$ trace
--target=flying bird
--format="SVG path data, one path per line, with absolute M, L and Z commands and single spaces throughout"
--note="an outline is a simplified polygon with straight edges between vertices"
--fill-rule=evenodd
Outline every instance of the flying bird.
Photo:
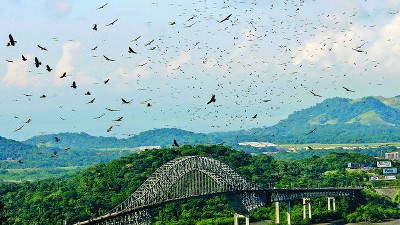
M 108 108 L 106 107 L 105 109 L 112 112 L 116 111 L 120 111 L 121 110 Z
M 94 24 L 92 29 L 95 31 L 97 31 L 97 24 Z
M 103 114 L 99 116 L 94 118 L 95 119 L 99 119 L 105 115 L 105 113 L 103 113 Z
M 112 22 L 106 25 L 107 26 L 114 25 L 114 23 L 118 21 L 118 19 L 117 19 Z
M 25 61 L 28 59 L 23 55 L 22 56 L 22 60 Z
M 94 97 L 92 100 L 86 103 L 87 104 L 89 104 L 94 103 L 95 99 Z
M 37 45 L 40 49 L 44 51 L 48 51 L 46 48 L 39 45 Z
M 25 125 L 25 122 L 22 126 L 14 130 L 14 132 L 21 130 Z
M 65 78 L 66 76 L 66 72 L 65 72 L 59 77 L 61 78 Z
M 56 135 L 55 140 L 57 142 L 61 141 L 60 140 Z
M 341 87 L 344 88 L 346 91 L 351 92 L 356 92 L 343 86 Z
M 107 130 L 107 132 L 110 132 L 112 130 L 113 126 L 110 126 Z
M 175 138 L 173 141 L 172 147 L 173 146 L 179 147 L 179 145 L 176 140 Z
M 88 91 L 84 94 L 86 95 L 90 95 L 92 94 Z
M 46 65 L 46 69 L 49 73 L 50 72 L 52 71 L 52 67 L 51 69 L 49 65 Z
M 70 87 L 76 89 L 77 88 L 76 83 L 74 80 L 72 84 Z
M 108 3 L 105 3 L 105 4 L 97 8 L 97 10 L 104 8 L 107 4 L 108 6 Z
M 128 101 L 123 98 L 121 98 L 122 104 L 129 104 L 133 101 L 132 100 Z
M 152 40 L 145 44 L 144 46 L 147 46 L 153 43 L 154 41 L 154 39 L 152 39 Z
M 307 133 L 305 134 L 307 135 L 313 133 L 317 128 L 316 126 L 315 128 Z
M 311 93 L 315 96 L 318 97 L 322 97 L 322 96 L 317 94 L 312 91 L 309 92 Z
M 122 121 L 123 117 L 119 117 L 116 119 L 112 121 L 118 122 Z
M 214 93 L 211 98 L 207 103 L 208 104 L 213 103 L 211 102 L 216 102 L 216 99 Z
M 104 81 L 104 84 L 107 84 L 108 83 L 110 79 L 108 79 Z
M 37 69 L 42 63 L 39 61 L 37 57 L 35 57 L 35 65 Z
M 252 119 L 256 119 L 257 118 L 257 114 L 256 113 L 253 117 L 252 115 Z
M 57 153 L 58 152 L 54 152 L 51 156 L 53 158 L 57 156 L 58 156 Z
M 128 47 L 128 53 L 132 53 L 137 54 L 137 52 L 136 52 L 130 47 Z
M 116 61 L 112 59 L 111 59 L 104 55 L 102 56 L 108 61 Z
M 9 41 L 7 45 L 8 46 L 15 46 L 15 44 L 17 41 L 16 42 L 11 34 L 9 34 Z
M 229 14 L 229 15 L 220 21 L 218 22 L 221 23 L 225 21 L 229 20 L 229 19 L 232 15 L 233 14 Z

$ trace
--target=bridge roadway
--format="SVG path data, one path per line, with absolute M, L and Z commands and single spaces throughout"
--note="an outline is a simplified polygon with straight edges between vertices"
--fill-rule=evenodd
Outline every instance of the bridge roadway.
M 104 215 L 84 221 L 76 223 L 76 225 L 91 224 L 151 224 L 151 216 L 148 212 L 165 204 L 195 198 L 206 198 L 219 195 L 224 195 L 233 200 L 233 206 L 235 210 L 241 214 L 235 214 L 235 225 L 242 213 L 245 214 L 246 224 L 249 224 L 248 212 L 262 206 L 265 206 L 275 202 L 276 214 L 276 222 L 279 223 L 279 202 L 283 202 L 287 204 L 287 216 L 288 224 L 291 224 L 290 219 L 290 207 L 291 201 L 303 199 L 303 204 L 304 218 L 306 218 L 306 205 L 308 205 L 309 213 L 308 217 L 311 218 L 311 210 L 310 199 L 320 197 L 328 197 L 328 210 L 332 207 L 330 201 L 333 200 L 333 211 L 336 207 L 334 198 L 343 196 L 358 197 L 362 188 L 340 188 L 336 187 L 314 188 L 262 188 L 241 177 L 238 173 L 228 166 L 220 161 L 212 158 L 200 156 L 188 156 L 175 159 L 165 164 L 158 169 L 127 199 Z

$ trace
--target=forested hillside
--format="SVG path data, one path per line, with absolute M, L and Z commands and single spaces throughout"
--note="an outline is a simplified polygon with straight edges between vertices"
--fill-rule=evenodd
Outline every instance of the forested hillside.
M 17 184 L 13 183 L 0 183 L 0 200 L 6 204 L 1 216 L 8 218 L 7 224 L 61 224 L 63 219 L 69 223 L 83 220 L 103 214 L 120 203 L 131 194 L 158 168 L 170 160 L 183 156 L 194 155 L 201 155 L 216 158 L 226 163 L 237 171 L 243 176 L 261 186 L 290 187 L 358 186 L 371 186 L 369 179 L 369 173 L 380 173 L 379 169 L 368 171 L 355 171 L 346 169 L 348 162 L 359 163 L 375 163 L 375 159 L 366 155 L 343 153 L 332 153 L 324 157 L 315 156 L 308 159 L 292 161 L 280 161 L 263 154 L 253 156 L 243 152 L 219 145 L 203 146 L 204 145 L 192 146 L 186 145 L 179 148 L 167 148 L 150 150 L 135 154 L 104 164 L 96 164 L 74 176 L 69 177 Z M 221 196 L 208 199 L 197 199 L 163 206 L 155 216 L 154 224 L 210 224 L 210 221 L 220 221 L 215 224 L 231 224 L 233 211 L 226 197 Z M 367 190 L 363 193 L 365 201 L 356 204 L 348 198 L 341 198 L 338 202 L 338 211 L 335 213 L 326 211 L 326 199 L 313 199 L 314 212 L 312 222 L 345 217 L 350 221 L 375 220 L 381 220 L 387 218 L 399 218 L 400 212 L 389 198 L 380 197 L 372 190 Z M 273 208 L 271 207 L 257 209 L 251 215 L 253 221 L 273 218 Z M 294 202 L 293 213 L 294 224 L 298 224 L 302 217 L 300 202 Z M 372 185 L 388 185 L 383 180 Z M 391 185 L 398 185 L 398 181 L 392 181 Z

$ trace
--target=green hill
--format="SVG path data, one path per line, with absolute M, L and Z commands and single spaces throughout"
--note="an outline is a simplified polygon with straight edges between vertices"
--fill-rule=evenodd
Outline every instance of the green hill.
M 396 142 L 400 141 L 400 114 L 397 109 L 388 106 L 378 99 L 373 97 L 368 97 L 354 100 L 343 98 L 334 98 L 328 99 L 312 107 L 295 112 L 288 116 L 288 118 L 271 127 L 261 128 L 255 128 L 248 131 L 241 132 L 242 139 L 251 139 L 257 141 L 268 141 L 276 143 L 354 143 L 356 140 L 361 143 L 386 142 Z
M 316 157 L 288 162 L 276 160 L 266 155 L 252 155 L 219 145 L 207 146 L 192 146 L 186 145 L 178 148 L 155 149 L 135 154 L 104 164 L 96 164 L 73 176 L 35 182 L 27 182 L 19 184 L 9 183 L 0 183 L 0 202 L 5 203 L 4 212 L 0 212 L 0 217 L 8 217 L 6 224 L 61 224 L 65 219 L 69 224 L 105 213 L 117 205 L 129 196 L 158 168 L 169 161 L 176 158 L 189 155 L 201 155 L 216 158 L 228 164 L 244 177 L 261 186 L 266 187 L 270 185 L 277 187 L 315 187 L 334 186 L 371 185 L 369 178 L 370 174 L 382 173 L 377 169 L 366 171 L 355 171 L 346 169 L 348 162 L 361 163 L 375 163 L 375 158 L 358 154 L 340 153 L 333 153 L 324 157 Z M 389 198 L 380 197 L 372 190 L 363 191 L 364 198 L 357 202 L 345 197 L 337 200 L 338 208 L 337 212 L 330 212 L 326 210 L 326 198 L 313 198 L 313 218 L 309 223 L 318 222 L 345 217 L 353 222 L 367 219 L 373 221 L 389 218 L 398 218 L 400 214 L 397 204 L 392 202 Z M 182 202 L 169 204 L 161 207 L 155 215 L 153 224 L 210 224 L 210 221 L 218 221 L 222 224 L 232 224 L 233 209 L 228 203 L 228 198 L 221 196 L 205 199 L 195 199 Z M 259 208 L 251 213 L 252 221 L 273 219 L 274 209 L 271 203 L 271 207 Z M 302 217 L 302 206 L 299 200 L 293 203 L 293 224 L 300 224 Z M 388 185 L 383 181 L 377 181 L 373 186 L 383 186 Z M 398 185 L 398 181 L 392 181 L 390 185 Z

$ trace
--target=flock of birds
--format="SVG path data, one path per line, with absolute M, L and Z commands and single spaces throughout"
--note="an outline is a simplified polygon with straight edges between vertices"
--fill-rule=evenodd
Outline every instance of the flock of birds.
M 126 52 L 122 54 L 128 60 L 139 56 L 143 59 L 133 68 L 144 68 L 157 76 L 164 71 L 158 68 L 168 69 L 167 74 L 160 83 L 145 83 L 140 74 L 136 74 L 134 81 L 126 82 L 126 86 L 135 85 L 138 91 L 146 92 L 150 97 L 139 102 L 150 108 L 166 99 L 171 101 L 158 108 L 153 119 L 163 126 L 177 126 L 173 124 L 163 124 L 168 117 L 174 117 L 198 124 L 205 124 L 210 129 L 225 129 L 238 126 L 243 129 L 253 126 L 265 125 L 264 121 L 273 116 L 274 109 L 279 115 L 280 107 L 289 107 L 301 104 L 304 94 L 320 98 L 326 97 L 318 91 L 331 88 L 336 91 L 339 87 L 344 95 L 357 91 L 350 84 L 342 85 L 347 74 L 334 74 L 335 64 L 331 64 L 320 70 L 320 77 L 311 79 L 307 73 L 311 70 L 316 70 L 317 66 L 311 61 L 302 60 L 299 64 L 294 63 L 300 51 L 305 51 L 303 41 L 312 36 L 316 36 L 315 31 L 324 32 L 343 29 L 337 32 L 346 32 L 345 28 L 357 15 L 357 9 L 349 9 L 340 15 L 323 13 L 317 15 L 315 20 L 309 19 L 302 11 L 303 4 L 313 4 L 302 1 L 287 0 L 265 7 L 265 3 L 254 0 L 249 3 L 230 1 L 209 3 L 205 1 L 192 1 L 193 9 L 182 9 L 180 15 L 171 15 L 171 20 L 165 22 L 165 28 L 174 30 L 174 35 L 161 34 L 144 41 L 140 46 L 139 42 L 145 34 L 137 34 L 131 41 L 136 47 L 125 45 Z M 328 37 L 321 42 L 316 51 L 332 52 L 337 45 L 344 46 L 360 55 L 362 59 L 371 62 L 365 69 L 372 69 L 378 66 L 380 62 L 368 58 L 368 52 L 364 49 L 369 41 L 360 36 L 348 37 L 340 43 Z M 105 105 L 102 113 L 91 118 L 98 121 L 110 112 L 122 113 L 116 118 L 111 120 L 111 124 L 103 128 L 108 133 L 113 133 L 115 127 L 119 126 L 129 112 Z M 105 53 L 96 54 L 101 45 L 90 47 L 94 59 L 100 60 L 103 67 L 121 61 L 121 57 L 111 57 Z M 115 27 L 123 21 L 119 17 L 106 24 L 93 23 L 87 26 L 95 33 L 107 28 Z M 21 53 L 21 61 L 31 61 L 37 69 L 45 65 L 45 70 L 49 73 L 53 71 L 53 66 L 46 64 L 37 56 L 32 59 Z M 194 59 L 180 64 L 174 64 L 174 59 L 189 51 Z M 16 35 L 9 34 L 6 46 L 12 48 L 20 44 Z M 183 108 L 180 102 L 182 98 L 193 98 L 198 104 Z M 134 98 L 118 97 L 119 104 L 128 105 L 134 102 Z M 32 122 L 32 117 L 15 128 L 14 132 L 20 132 L 24 127 Z M 67 79 L 74 76 L 68 70 L 59 75 L 59 79 Z M 85 105 L 92 105 L 100 101 L 97 96 L 85 101 Z M 69 87 L 75 90 L 80 86 L 77 80 L 71 80 Z M 94 10 L 105 10 L 112 5 L 105 3 Z M 355 68 L 358 62 L 339 62 Z M 104 86 L 113 82 L 113 77 L 103 80 Z M 47 47 L 37 44 L 39 50 L 45 52 L 49 51 Z M 270 57 L 262 57 L 267 50 L 274 53 Z M 183 6 L 177 3 L 169 3 L 178 9 Z M 88 90 L 83 95 L 92 96 L 93 90 Z M 284 14 L 279 20 L 270 15 Z M 223 43 L 214 40 L 219 40 L 219 36 L 225 37 Z M 58 115 L 62 121 L 67 120 L 66 116 Z M 113 45 L 123 45 L 118 41 L 113 41 Z M 32 94 L 23 93 L 24 96 L 31 98 Z M 340 16 L 347 17 L 344 21 L 339 20 Z M 175 139 L 172 146 L 179 146 Z M 152 3 L 155 7 L 160 3 L 156 1 Z M 270 71 L 281 71 L 278 75 Z M 8 64 L 15 60 L 6 59 Z M 48 98 L 44 93 L 40 98 Z M 160 85 L 168 86 L 161 90 Z M 55 137 L 56 143 L 61 140 Z M 307 57 L 313 57 L 311 52 Z M 213 77 L 213 83 L 208 81 Z M 161 114 L 164 119 L 158 119 Z

